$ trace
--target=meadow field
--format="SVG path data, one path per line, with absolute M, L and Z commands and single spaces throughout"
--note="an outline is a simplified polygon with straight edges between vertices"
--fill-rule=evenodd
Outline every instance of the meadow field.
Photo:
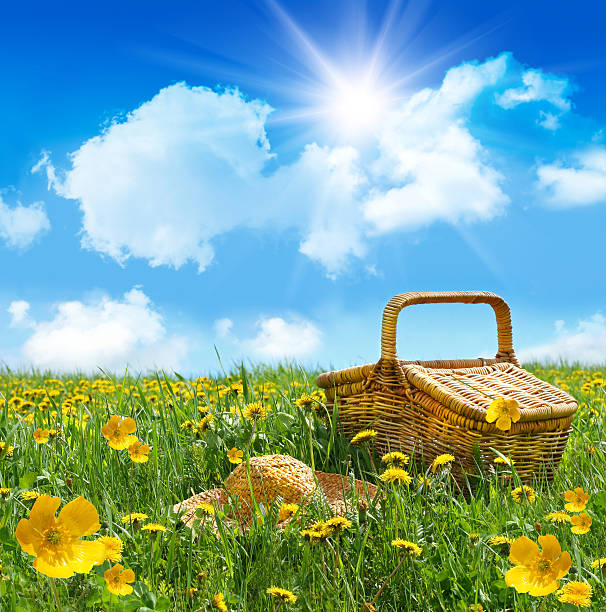
M 526 368 L 573 395 L 580 403 L 563 461 L 552 484 L 539 481 L 521 492 L 515 469 L 500 458 L 469 488 L 458 486 L 451 476 L 449 458 L 433 470 L 413 460 L 402 459 L 408 477 L 388 483 L 380 478 L 388 466 L 379 455 L 371 458 L 372 442 L 355 446 L 337 435 L 337 413 L 326 410 L 313 373 L 293 366 L 236 368 L 220 377 L 188 379 L 161 374 L 137 378 L 61 376 L 4 372 L 0 373 L 0 611 L 140 610 L 341 611 L 477 611 L 576 610 L 583 606 L 606 611 L 606 473 L 604 423 L 606 412 L 606 370 L 532 365 Z M 361 503 L 335 528 L 321 527 L 330 516 L 325 505 L 313 503 L 296 508 L 260 507 L 256 518 L 246 528 L 226 518 L 227 507 L 199 508 L 200 519 L 192 530 L 183 524 L 172 506 L 197 492 L 220 486 L 239 461 L 266 454 L 288 454 L 319 470 L 354 476 L 379 486 L 379 493 L 372 504 Z M 550 533 L 571 557 L 571 566 L 553 593 L 536 597 L 506 585 L 505 573 L 515 566 L 509 559 L 511 543 L 523 536 L 535 542 Z M 51 524 L 57 528 L 46 540 L 59 547 L 68 532 L 103 544 L 103 557 L 74 566 L 74 576 L 50 578 L 33 537 Z M 580 488 L 589 495 L 571 506 L 564 493 Z M 81 496 L 88 502 L 78 501 L 54 523 L 54 513 Z M 68 557 L 78 545 L 76 539 L 61 552 Z M 46 508 L 26 522 L 34 505 Z M 289 522 L 276 523 L 284 512 L 292 514 Z

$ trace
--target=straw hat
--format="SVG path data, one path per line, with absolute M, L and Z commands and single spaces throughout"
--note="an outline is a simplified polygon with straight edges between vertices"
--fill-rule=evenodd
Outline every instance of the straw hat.
M 355 491 L 351 491 L 350 481 L 347 477 L 313 470 L 303 462 L 286 455 L 266 455 L 249 458 L 249 474 L 246 463 L 239 464 L 226 479 L 224 488 L 217 488 L 202 492 L 174 506 L 175 513 L 184 513 L 181 520 L 191 527 L 196 520 L 202 520 L 195 515 L 198 506 L 204 503 L 219 507 L 228 504 L 230 496 L 236 495 L 241 504 L 240 518 L 247 522 L 250 518 L 253 506 L 251 494 L 251 489 L 257 503 L 269 507 L 278 496 L 286 503 L 305 504 L 315 498 L 325 502 L 335 515 L 344 514 L 349 510 L 356 509 L 359 499 L 370 504 L 379 489 L 375 485 L 358 480 L 354 480 Z

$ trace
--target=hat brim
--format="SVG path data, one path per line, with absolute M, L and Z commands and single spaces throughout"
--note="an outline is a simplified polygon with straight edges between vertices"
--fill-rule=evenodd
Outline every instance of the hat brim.
M 361 501 L 371 504 L 378 491 L 378 487 L 374 484 L 356 479 L 353 481 L 355 492 L 351 492 L 351 479 L 342 475 L 315 471 L 315 475 L 318 486 L 316 492 L 321 492 L 321 497 L 329 507 L 333 515 L 344 515 L 358 509 L 357 504 Z M 214 488 L 197 494 L 177 504 L 173 508 L 175 513 L 182 514 L 181 519 L 187 526 L 191 527 L 198 521 L 211 524 L 214 530 L 218 529 L 214 515 L 200 516 L 197 513 L 198 506 L 203 503 L 211 504 L 216 511 L 222 510 L 225 505 L 230 505 L 230 498 L 226 490 L 221 488 Z M 226 522 L 233 524 L 239 523 L 245 527 L 251 518 L 245 513 L 236 513 L 232 507 L 226 511 Z M 310 500 L 306 499 L 300 501 L 304 504 Z M 280 524 L 285 524 L 289 521 L 284 521 Z

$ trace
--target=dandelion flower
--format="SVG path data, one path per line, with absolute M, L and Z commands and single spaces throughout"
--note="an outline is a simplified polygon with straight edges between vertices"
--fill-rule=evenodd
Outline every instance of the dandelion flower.
M 228 451 L 227 454 L 229 462 L 233 464 L 238 464 L 242 463 L 243 459 L 243 451 L 234 447 Z
M 494 536 L 489 539 L 489 543 L 493 546 L 506 546 L 504 545 L 510 546 L 513 542 L 514 541 L 506 536 Z
M 599 558 L 591 563 L 591 567 L 592 569 L 596 569 L 600 568 L 601 569 L 606 567 L 606 558 Z
M 214 515 L 215 511 L 214 506 L 210 503 L 206 502 L 202 502 L 197 505 L 197 509 L 199 509 L 204 515 L 209 516 Z
M 275 597 L 285 603 L 296 603 L 297 597 L 290 591 L 282 588 L 276 587 L 271 587 L 266 590 L 266 593 Z
M 60 498 L 42 495 L 36 501 L 30 513 L 30 519 L 21 519 L 16 528 L 16 537 L 24 551 L 34 557 L 33 566 L 36 570 L 51 577 L 66 578 L 76 573 L 88 573 L 93 565 L 104 562 L 104 546 L 96 541 L 82 541 L 81 537 L 93 534 L 100 528 L 98 512 L 92 504 L 81 496 L 64 506 L 56 518 L 55 514 L 61 502 Z
M 567 503 L 565 505 L 565 509 L 571 512 L 582 512 L 586 507 L 587 503 L 589 499 L 589 494 L 585 493 L 581 487 L 578 487 L 573 490 L 566 491 L 564 496 Z
M 0 490 L 0 497 L 2 497 L 4 498 L 9 496 L 11 489 L 6 487 L 1 487 Z
M 578 515 L 575 515 L 570 518 L 570 522 L 573 526 L 571 528 L 572 533 L 579 534 L 584 534 L 589 532 L 592 522 L 592 518 L 586 513 L 584 512 Z
M 127 595 L 133 592 L 133 587 L 128 584 L 135 580 L 135 575 L 132 569 L 124 569 L 122 565 L 118 564 L 109 569 L 103 574 L 106 581 L 106 587 L 110 593 L 121 596 Z
M 0 442 L 0 457 L 4 456 L 9 457 L 13 457 L 14 447 L 6 444 L 6 442 Z
M 525 499 L 531 504 L 536 501 L 536 492 L 530 487 L 526 485 L 512 489 L 511 496 L 515 502 L 521 504 Z
M 504 464 L 510 466 L 514 465 L 515 463 L 514 461 L 508 458 L 497 456 L 493 461 L 493 463 L 498 464 Z
M 145 513 L 134 512 L 123 516 L 122 521 L 125 524 L 130 523 L 137 524 L 140 522 L 144 521 L 149 518 Z
M 49 430 L 45 429 L 37 428 L 33 433 L 34 440 L 38 444 L 44 444 L 48 443 L 49 439 Z
M 151 534 L 156 534 L 160 532 L 166 532 L 167 528 L 163 525 L 158 523 L 147 523 L 142 527 L 142 531 L 147 531 Z
M 247 404 L 244 409 L 243 414 L 245 418 L 254 423 L 258 422 L 257 421 L 265 419 L 267 415 L 267 410 L 265 406 L 259 401 L 255 401 Z
M 499 430 L 508 431 L 511 427 L 512 422 L 515 423 L 519 421 L 521 416 L 518 401 L 511 399 L 498 398 L 492 401 L 486 413 L 486 420 L 488 423 L 492 423 L 496 421 L 496 426 Z
M 196 421 L 195 424 L 196 433 L 205 433 L 210 427 L 214 421 L 214 417 L 212 414 L 208 414 L 200 420 Z
M 439 469 L 453 462 L 455 458 L 452 454 L 441 454 L 435 458 L 432 464 L 431 469 L 432 473 L 435 473 Z
M 38 491 L 32 490 L 28 490 L 30 491 L 22 491 L 20 495 L 20 499 L 24 501 L 31 501 L 36 500 L 43 495 Z
M 296 406 L 302 409 L 309 410 L 314 406 L 315 402 L 314 398 L 307 394 L 302 394 L 295 402 Z
M 120 538 L 111 536 L 102 536 L 97 539 L 97 541 L 104 545 L 104 559 L 113 563 L 120 561 L 122 558 L 122 553 L 124 545 Z
M 569 552 L 562 552 L 560 545 L 553 535 L 538 536 L 538 542 L 542 549 L 536 543 L 525 536 L 516 539 L 511 546 L 509 560 L 516 565 L 505 573 L 505 581 L 508 586 L 513 586 L 519 593 L 528 593 L 532 596 L 543 596 L 551 593 L 558 589 L 560 579 L 569 572 L 571 564 L 571 558 Z
M 303 538 L 307 540 L 312 544 L 323 542 L 331 535 L 331 531 L 327 528 L 323 522 L 318 522 L 309 529 L 302 530 L 300 534 Z
M 150 447 L 146 444 L 142 444 L 139 440 L 135 440 L 128 448 L 130 458 L 133 462 L 142 463 L 147 462 L 149 458 Z
M 329 519 L 324 522 L 325 527 L 332 533 L 340 533 L 352 527 L 352 522 L 346 518 L 341 516 L 336 516 Z
M 553 523 L 570 523 L 571 517 L 568 513 L 561 511 L 556 511 L 549 514 L 545 516 L 545 520 L 547 520 Z
M 586 582 L 572 581 L 564 585 L 561 590 L 557 594 L 558 600 L 563 603 L 568 603 L 580 607 L 589 607 L 591 604 L 592 586 Z
M 409 464 L 409 457 L 403 453 L 396 451 L 383 455 L 382 460 L 385 463 L 391 466 L 400 467 Z
M 397 467 L 389 467 L 378 477 L 385 482 L 395 483 L 408 485 L 412 482 L 412 478 L 407 471 L 401 468 Z
M 119 416 L 111 416 L 107 424 L 102 427 L 102 434 L 108 441 L 109 446 L 116 450 L 125 450 L 137 440 L 136 436 L 130 435 L 135 432 L 137 428 L 134 420 L 129 417 L 123 419 Z
M 419 556 L 422 552 L 422 548 L 416 544 L 412 542 L 402 539 L 396 539 L 391 542 L 391 545 L 401 550 L 406 554 L 410 556 Z
M 297 504 L 291 503 L 282 503 L 280 507 L 278 518 L 278 522 L 282 522 L 290 519 L 298 511 L 299 507 Z
M 222 612 L 227 612 L 228 609 L 225 600 L 224 593 L 220 592 L 213 596 L 212 601 L 212 606 L 216 609 Z
M 372 429 L 370 430 L 362 430 L 355 435 L 351 440 L 351 444 L 355 445 L 362 444 L 371 440 L 375 438 L 379 433 Z

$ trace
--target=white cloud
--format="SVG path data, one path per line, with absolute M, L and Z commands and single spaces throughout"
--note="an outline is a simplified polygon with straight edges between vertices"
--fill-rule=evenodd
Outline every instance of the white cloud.
M 22 325 L 27 324 L 27 320 L 30 307 L 30 305 L 27 301 L 21 300 L 17 300 L 10 303 L 9 308 L 8 306 L 7 311 L 11 316 L 11 321 L 10 326 L 14 327 Z
M 556 338 L 553 342 L 525 349 L 519 352 L 519 358 L 523 361 L 530 361 L 534 360 L 546 362 L 557 362 L 561 360 L 591 364 L 606 364 L 606 319 L 601 313 L 596 313 L 587 320 L 580 320 L 574 332 L 567 331 L 562 320 L 555 322 Z
M 22 248 L 29 246 L 40 234 L 50 229 L 50 223 L 41 202 L 34 203 L 29 206 L 24 206 L 19 203 L 14 207 L 10 207 L 5 203 L 0 195 L 0 238 L 4 240 L 9 247 Z
M 560 159 L 554 163 L 541 165 L 537 168 L 537 186 L 544 194 L 547 203 L 559 207 L 567 207 L 588 205 L 606 201 L 606 147 L 595 147 L 573 153 L 572 157 L 573 161 L 569 164 Z
M 524 103 L 542 101 L 546 101 L 550 103 L 561 111 L 566 112 L 571 109 L 571 104 L 567 97 L 570 90 L 570 85 L 568 80 L 564 78 L 558 78 L 551 75 L 547 75 L 538 70 L 526 70 L 522 77 L 523 86 L 508 89 L 500 94 L 496 94 L 495 99 L 496 103 L 503 108 L 510 109 Z
M 228 318 L 220 318 L 214 322 L 213 326 L 215 333 L 220 339 L 224 339 L 228 337 L 231 333 L 233 326 L 233 321 Z
M 440 88 L 436 90 L 426 89 L 416 94 L 399 109 L 389 114 L 379 137 L 380 156 L 375 165 L 375 173 L 386 178 L 393 186 L 386 189 L 375 186 L 364 206 L 364 218 L 371 224 L 375 233 L 386 233 L 400 229 L 411 230 L 440 220 L 452 223 L 489 219 L 502 212 L 509 200 L 500 187 L 503 177 L 488 164 L 486 152 L 479 141 L 472 136 L 466 126 L 474 101 L 487 88 L 495 85 L 506 74 L 508 55 L 503 55 L 482 64 L 465 64 L 449 70 Z
M 258 333 L 254 338 L 242 341 L 243 346 L 261 358 L 269 359 L 290 358 L 301 358 L 309 355 L 320 345 L 322 333 L 312 322 L 302 319 L 292 319 L 288 321 L 280 317 L 261 318 L 257 323 Z
M 140 289 L 134 288 L 122 296 L 123 300 L 113 300 L 106 296 L 97 301 L 88 303 L 73 301 L 59 303 L 56 307 L 56 314 L 52 320 L 37 322 L 33 325 L 33 333 L 25 342 L 22 351 L 22 361 L 41 369 L 51 369 L 55 371 L 95 371 L 99 367 L 120 372 L 128 365 L 130 369 L 141 371 L 154 368 L 179 369 L 188 349 L 186 339 L 167 333 L 161 314 L 155 310 L 149 298 Z

